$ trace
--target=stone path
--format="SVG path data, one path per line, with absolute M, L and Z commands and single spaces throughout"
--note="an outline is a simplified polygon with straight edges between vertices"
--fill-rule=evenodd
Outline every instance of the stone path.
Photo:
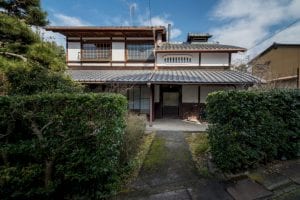
M 147 155 L 143 166 L 137 180 L 133 182 L 128 193 L 119 195 L 116 199 L 166 199 L 164 200 L 173 199 L 181 199 L 186 200 L 192 199 L 221 200 L 232 199 L 225 190 L 225 185 L 216 179 L 211 180 L 198 176 L 196 169 L 194 166 L 185 138 L 185 134 L 181 132 L 167 131 L 158 132 L 154 140 L 148 155 Z

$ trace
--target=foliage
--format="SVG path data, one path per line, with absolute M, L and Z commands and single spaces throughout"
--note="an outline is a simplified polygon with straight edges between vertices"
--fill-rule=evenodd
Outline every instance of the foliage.
M 39 43 L 36 43 L 30 46 L 27 52 L 26 57 L 31 61 L 33 61 L 44 67 L 53 71 L 64 71 L 66 68 L 65 59 L 65 55 L 64 50 L 62 46 L 57 46 L 56 43 L 52 42 L 43 42 Z
M 126 125 L 123 143 L 122 146 L 122 150 L 121 154 L 122 162 L 125 164 L 131 161 L 133 158 L 137 153 L 141 144 L 143 136 L 144 136 L 146 125 L 146 120 L 145 116 L 137 116 L 139 115 L 133 113 L 129 113 L 127 116 L 126 121 Z
M 27 95 L 46 92 L 50 93 L 61 92 L 81 92 L 83 88 L 80 84 L 75 83 L 62 72 L 55 72 L 44 68 L 39 66 L 34 63 L 31 64 L 31 66 L 25 65 L 24 64 L 19 66 L 20 62 L 17 66 L 11 66 L 4 70 L 6 79 L 5 78 L 6 83 L 5 87 L 7 94 L 14 95 L 19 94 L 23 95 Z M 1 64 L 1 57 L 0 59 L 0 66 Z
M 221 170 L 228 171 L 235 171 L 242 170 L 257 166 L 260 163 L 265 163 L 274 159 L 279 159 L 283 157 L 292 158 L 296 156 L 299 150 L 300 126 L 300 90 L 272 90 L 270 91 L 228 91 L 216 92 L 209 95 L 207 99 L 207 109 L 209 122 L 212 124 L 209 128 L 209 136 L 212 153 L 216 163 Z
M 0 167 L 0 199 L 99 199 L 113 192 L 118 181 L 118 170 L 120 151 L 125 126 L 124 117 L 127 104 L 125 96 L 113 94 L 42 94 L 30 96 L 6 96 L 0 97 L 0 150 L 1 154 Z
M 0 4 L 0 70 L 2 76 L 0 80 L 0 90 L 1 94 L 15 94 L 28 95 L 43 92 L 74 92 L 81 91 L 82 87 L 78 84 L 74 83 L 69 77 L 63 73 L 66 68 L 64 48 L 52 42 L 44 42 L 37 33 L 33 32 L 32 26 L 43 26 L 47 24 L 46 13 L 41 9 L 39 0 L 31 0 L 27 1 L 21 0 L 1 0 Z
M 0 42 L 1 40 L 0 47 L 0 51 L 3 52 L 7 51 L 17 53 L 24 54 L 27 50 L 28 46 L 36 42 L 39 42 L 40 40 L 39 36 L 33 32 L 29 26 L 24 22 L 13 16 L 9 16 L 5 14 L 0 13 Z
M 14 16 L 26 22 L 26 24 L 37 26 L 44 26 L 48 24 L 48 22 L 46 18 L 47 14 L 46 12 L 42 10 L 40 3 L 40 0 L 25 0 L 27 1 L 21 0 L 1 0 L 0 3 L 0 8 L 2 8 L 2 12 L 3 12 L 11 16 Z

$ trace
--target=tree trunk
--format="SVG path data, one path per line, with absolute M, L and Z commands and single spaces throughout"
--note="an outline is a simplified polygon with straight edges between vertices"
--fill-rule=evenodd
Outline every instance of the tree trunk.
M 52 176 L 53 166 L 53 162 L 54 164 L 53 160 L 46 160 L 45 163 L 45 187 L 47 188 L 52 181 Z

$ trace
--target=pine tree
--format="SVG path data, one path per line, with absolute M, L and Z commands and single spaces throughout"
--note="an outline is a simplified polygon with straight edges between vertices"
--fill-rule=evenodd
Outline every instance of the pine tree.
M 37 33 L 33 32 L 33 27 L 37 28 L 47 24 L 46 12 L 41 9 L 40 0 L 0 0 L 0 78 L 0 94 L 6 93 L 9 94 L 33 94 L 41 92 L 52 92 L 63 91 L 68 92 L 77 91 L 81 91 L 81 87 L 73 82 L 63 73 L 66 68 L 64 49 L 52 42 L 44 42 Z

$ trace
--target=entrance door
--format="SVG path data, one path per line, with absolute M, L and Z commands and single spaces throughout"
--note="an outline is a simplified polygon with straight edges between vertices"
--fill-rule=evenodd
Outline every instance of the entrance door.
M 165 91 L 162 93 L 163 101 L 163 109 L 162 107 L 163 113 L 163 117 L 176 118 L 180 117 L 179 116 L 179 92 L 177 91 Z

